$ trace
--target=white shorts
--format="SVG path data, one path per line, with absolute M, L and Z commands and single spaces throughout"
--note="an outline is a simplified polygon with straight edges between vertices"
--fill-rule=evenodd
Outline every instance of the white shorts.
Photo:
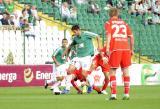
M 64 63 L 66 64 L 63 64 L 57 67 L 55 67 L 55 69 L 53 73 L 54 76 L 56 77 L 63 76 L 67 76 L 67 70 L 69 66 L 69 63 Z M 53 69 L 54 69 L 54 68 L 53 67 Z
M 73 65 L 78 69 L 80 69 L 82 67 L 83 70 L 89 70 L 90 69 L 91 61 L 91 56 L 87 56 L 85 57 L 76 57 L 71 60 L 71 65 Z

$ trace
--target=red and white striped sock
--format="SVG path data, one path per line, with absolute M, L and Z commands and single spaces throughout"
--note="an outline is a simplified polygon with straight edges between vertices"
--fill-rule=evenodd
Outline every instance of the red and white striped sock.
M 124 76 L 124 93 L 125 95 L 129 95 L 130 85 L 130 77 L 128 76 Z
M 114 76 L 110 76 L 110 83 L 111 93 L 112 95 L 116 95 L 117 91 L 116 90 L 116 77 Z

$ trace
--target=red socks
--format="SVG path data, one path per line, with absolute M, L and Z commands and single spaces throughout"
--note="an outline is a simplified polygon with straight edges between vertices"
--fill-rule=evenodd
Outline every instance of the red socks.
M 79 92 L 81 92 L 81 91 L 77 85 L 74 80 L 71 80 L 71 83 L 75 89 Z
M 111 94 L 116 94 L 117 93 L 116 88 L 116 77 L 114 76 L 110 76 L 110 82 Z
M 104 79 L 104 84 L 102 88 L 102 92 L 104 89 L 105 91 L 108 85 L 109 81 L 108 79 Z
M 122 79 L 124 79 L 124 94 L 129 94 L 130 86 L 130 77 L 128 76 L 126 76 Z M 116 77 L 114 76 L 110 76 L 110 84 L 111 90 L 111 94 L 116 94 L 117 93 L 116 90 Z
M 130 86 L 130 77 L 129 76 L 125 76 L 124 79 L 124 94 L 129 94 Z
M 99 94 L 101 92 L 100 88 L 96 86 L 93 86 L 93 89 L 97 91 Z

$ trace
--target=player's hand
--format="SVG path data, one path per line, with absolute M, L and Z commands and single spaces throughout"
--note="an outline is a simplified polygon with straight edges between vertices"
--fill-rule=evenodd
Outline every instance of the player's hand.
M 100 54 L 101 50 L 100 47 L 99 49 L 98 47 L 97 50 Z
M 134 51 L 132 49 L 131 51 L 131 56 L 135 55 L 134 54 Z
M 63 59 L 66 54 L 67 53 L 63 53 L 61 58 Z
M 63 59 L 67 54 L 67 53 L 66 49 L 63 53 L 61 58 Z
M 106 55 L 109 56 L 110 55 L 110 51 L 108 50 L 106 50 Z
M 107 64 L 108 62 L 108 58 L 107 57 L 103 57 L 102 60 L 103 60 L 103 64 Z
M 58 63 L 56 63 L 56 67 L 60 66 L 60 64 Z

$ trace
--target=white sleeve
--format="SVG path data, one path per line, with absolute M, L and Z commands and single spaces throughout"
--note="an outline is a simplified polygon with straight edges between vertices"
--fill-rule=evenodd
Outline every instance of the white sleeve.
M 94 38 L 100 35 L 97 34 L 92 32 L 86 31 L 83 32 L 89 36 L 93 37 Z
M 61 48 L 60 47 L 58 48 L 53 52 L 53 56 L 56 56 L 59 51 Z

